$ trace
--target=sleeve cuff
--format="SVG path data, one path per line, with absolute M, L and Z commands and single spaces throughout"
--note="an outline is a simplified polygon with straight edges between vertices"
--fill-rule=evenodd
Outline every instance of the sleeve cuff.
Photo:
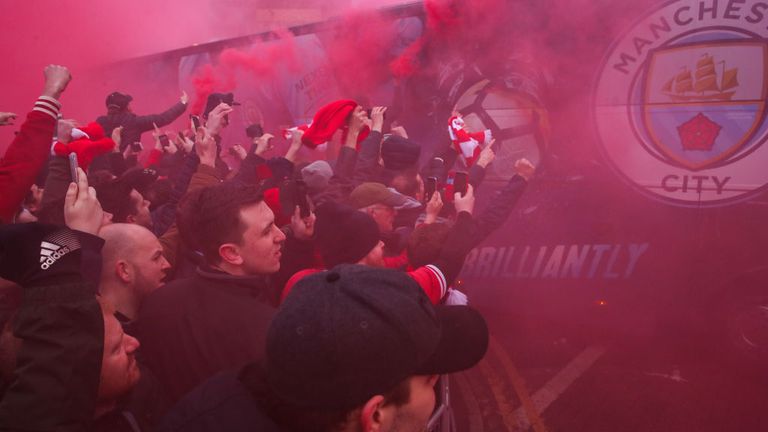
M 40 96 L 34 104 L 33 111 L 37 111 L 42 112 L 51 116 L 54 120 L 58 120 L 59 115 L 61 107 L 61 103 L 54 98 L 47 96 Z
M 105 244 L 105 240 L 95 235 L 87 233 L 77 230 L 72 230 L 77 237 L 80 243 L 82 249 L 86 249 L 95 251 L 99 253 Z
M 469 212 L 465 211 L 462 211 L 457 214 L 456 219 L 456 223 L 467 223 L 471 221 L 472 220 L 472 216 Z
M 200 163 L 197 168 L 197 172 L 201 174 L 205 174 L 218 178 L 218 174 L 215 168 L 205 164 Z
M 424 266 L 432 272 L 439 282 L 440 288 L 440 299 L 444 298 L 448 290 L 446 278 L 440 269 L 437 266 L 429 264 L 431 265 Z

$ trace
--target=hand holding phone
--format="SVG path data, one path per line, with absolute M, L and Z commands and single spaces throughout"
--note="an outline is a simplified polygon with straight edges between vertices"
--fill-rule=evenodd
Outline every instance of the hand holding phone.
M 462 197 L 466 195 L 467 191 L 468 179 L 468 174 L 465 172 L 456 172 L 454 176 L 454 193 L 460 193 Z
M 66 192 L 64 206 L 64 216 L 65 224 L 71 229 L 91 234 L 96 235 L 105 220 L 104 213 L 98 200 L 94 188 L 89 186 L 87 177 L 80 167 L 75 169 L 77 180 L 72 182 L 69 186 Z M 69 162 L 72 163 L 72 157 Z M 74 159 L 76 164 L 76 156 Z
M 465 195 L 461 195 L 458 191 L 454 195 L 454 206 L 457 213 L 466 212 L 470 214 L 473 214 L 475 200 L 473 190 L 471 185 L 467 185 L 467 190 Z
M 443 207 L 442 195 L 438 192 L 432 194 L 430 200 L 425 203 L 425 211 L 426 217 L 424 223 L 427 224 L 435 223 Z
M 169 146 L 170 142 L 168 137 L 166 134 L 162 134 L 158 136 L 159 141 L 162 147 L 165 147 Z

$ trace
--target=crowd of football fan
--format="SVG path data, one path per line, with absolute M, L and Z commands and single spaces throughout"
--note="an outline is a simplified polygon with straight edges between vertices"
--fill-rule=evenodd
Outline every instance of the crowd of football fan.
M 477 143 L 469 156 L 448 141 L 433 155 L 425 155 L 404 129 L 385 122 L 386 106 L 368 110 L 351 100 L 331 101 L 316 114 L 311 124 L 270 135 L 257 125 L 247 128 L 250 146 L 222 144 L 221 135 L 237 105 L 232 94 L 210 94 L 204 112 L 180 132 L 163 129 L 187 111 L 188 95 L 160 115 L 136 115 L 131 109 L 131 96 L 115 92 L 106 97 L 107 114 L 87 124 L 61 118 L 61 97 L 72 77 L 66 66 L 46 66 L 44 90 L 24 119 L 0 112 L 0 124 L 10 127 L 18 120 L 18 131 L 0 163 L 0 430 L 31 431 L 121 430 L 130 431 L 423 431 L 436 408 L 436 384 L 441 376 L 471 368 L 484 357 L 489 333 L 482 315 L 468 306 L 467 296 L 453 287 L 468 253 L 506 221 L 535 170 L 524 158 L 515 163 L 516 173 L 479 212 L 475 210 L 475 196 L 494 157 L 492 142 Z M 145 151 L 139 143 L 144 132 L 152 132 L 156 146 Z M 287 153 L 277 157 L 274 142 L 287 139 Z M 302 162 L 302 153 L 331 155 Z

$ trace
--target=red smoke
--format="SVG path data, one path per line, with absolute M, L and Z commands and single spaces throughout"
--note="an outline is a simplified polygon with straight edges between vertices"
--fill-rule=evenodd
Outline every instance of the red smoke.
M 254 17 L 274 3 L 266 0 L 220 2 L 212 0 L 106 2 L 94 0 L 73 0 L 64 8 L 53 8 L 47 0 L 30 0 L 9 6 L 0 17 L 0 25 L 9 36 L 0 40 L 0 48 L 7 66 L 2 73 L 3 99 L 0 111 L 13 111 L 23 117 L 42 88 L 42 68 L 49 63 L 65 64 L 72 70 L 74 79 L 63 98 L 64 115 L 86 122 L 103 113 L 105 96 L 115 90 L 133 94 L 133 110 L 142 114 L 162 111 L 176 101 L 180 90 L 172 76 L 157 76 L 157 70 L 123 68 L 114 62 L 261 31 L 267 24 L 262 21 L 254 26 Z M 387 79 L 388 74 L 404 77 L 433 66 L 441 50 L 459 57 L 479 57 L 487 59 L 522 52 L 548 66 L 556 76 L 590 73 L 586 64 L 598 60 L 612 34 L 657 2 L 653 0 L 626 3 L 615 0 L 582 0 L 529 2 L 497 0 L 425 0 L 425 8 L 428 37 L 414 44 L 394 61 L 383 47 L 392 39 L 394 32 L 377 13 L 356 13 L 340 21 L 343 27 L 330 42 L 330 60 L 344 88 L 351 89 L 349 96 L 365 93 Z M 297 61 L 288 44 L 256 54 L 224 50 L 213 69 L 201 69 L 197 75 L 193 104 L 198 112 L 204 99 L 211 92 L 232 89 L 235 69 L 263 77 L 278 62 L 286 64 Z M 350 6 L 348 0 L 328 0 L 315 6 L 341 13 Z M 17 127 L 1 127 L 0 132 L 0 153 L 10 141 Z M 365 6 L 373 8 L 396 2 L 368 1 Z M 499 48 L 489 41 L 506 38 L 507 44 Z M 88 22 L 86 29 L 71 25 L 79 22 Z
M 419 56 L 424 48 L 426 41 L 426 37 L 422 36 L 410 45 L 396 58 L 389 65 L 392 75 L 397 79 L 403 79 L 412 76 L 420 67 L 420 61 Z
M 467 60 L 487 53 L 487 57 L 498 56 L 494 49 L 494 45 L 507 34 L 514 32 L 513 19 L 517 6 L 505 0 L 425 0 L 426 34 L 414 42 L 390 64 L 391 73 L 398 78 L 405 78 L 411 76 L 421 69 L 431 68 L 435 64 L 429 64 L 429 59 L 424 58 L 424 50 L 432 50 L 442 54 L 464 56 Z M 519 48 L 519 46 L 505 46 L 503 50 L 508 51 Z
M 237 72 L 245 72 L 253 79 L 273 77 L 281 66 L 293 70 L 299 65 L 292 34 L 287 31 L 280 31 L 276 40 L 261 46 L 253 53 L 230 48 L 223 50 L 220 54 L 216 65 L 207 64 L 200 67 L 191 80 L 195 91 L 191 112 L 198 115 L 203 111 L 208 95 L 215 92 L 230 92 L 237 87 Z
M 363 11 L 348 14 L 333 30 L 333 35 L 326 45 L 329 62 L 341 87 L 347 91 L 350 98 L 368 94 L 372 90 L 390 79 L 391 75 L 388 66 L 391 47 L 396 36 L 392 21 L 373 11 Z
M 203 112 L 208 95 L 215 92 L 228 92 L 234 89 L 235 84 L 233 79 L 225 81 L 221 80 L 224 74 L 217 70 L 214 66 L 205 64 L 201 67 L 192 79 L 192 83 L 195 90 L 193 101 L 190 109 L 190 113 L 199 115 Z

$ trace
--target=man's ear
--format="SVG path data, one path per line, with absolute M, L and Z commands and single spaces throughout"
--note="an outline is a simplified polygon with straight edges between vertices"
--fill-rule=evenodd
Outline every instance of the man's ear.
M 134 215 L 127 215 L 126 218 L 125 222 L 130 224 L 134 224 L 136 223 L 136 219 Z
M 371 398 L 365 403 L 360 411 L 360 424 L 362 432 L 379 432 L 385 430 L 384 425 L 389 422 L 390 412 L 393 407 L 390 406 L 384 407 L 384 397 L 381 395 L 376 395 Z
M 120 260 L 115 263 L 115 274 L 119 280 L 125 283 L 129 283 L 133 281 L 133 270 L 129 264 L 126 261 Z
M 241 265 L 243 262 L 243 258 L 240 253 L 240 248 L 238 245 L 231 243 L 225 243 L 219 246 L 218 251 L 222 261 L 223 262 L 233 265 Z

